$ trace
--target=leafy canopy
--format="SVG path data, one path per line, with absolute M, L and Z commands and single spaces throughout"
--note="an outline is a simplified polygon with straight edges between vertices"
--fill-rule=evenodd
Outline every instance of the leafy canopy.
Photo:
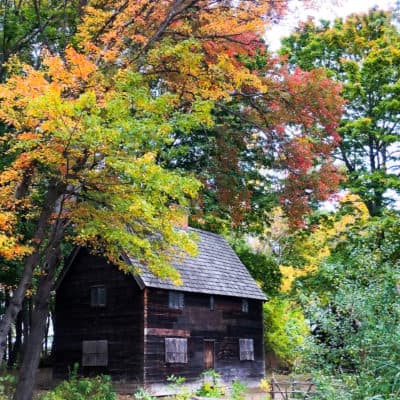
M 399 159 L 398 145 L 400 109 L 399 96 L 400 68 L 400 34 L 393 21 L 391 13 L 372 9 L 368 14 L 352 15 L 345 20 L 339 19 L 332 23 L 323 20 L 319 25 L 309 21 L 299 27 L 294 34 L 283 40 L 282 54 L 286 55 L 290 64 L 309 70 L 321 67 L 325 68 L 328 74 L 343 85 L 342 94 L 346 101 L 345 111 L 339 129 L 341 140 L 336 156 L 346 167 L 348 177 L 345 186 L 360 196 L 367 206 L 371 215 L 380 215 L 384 209 L 392 200 L 389 190 L 399 191 L 398 169 Z

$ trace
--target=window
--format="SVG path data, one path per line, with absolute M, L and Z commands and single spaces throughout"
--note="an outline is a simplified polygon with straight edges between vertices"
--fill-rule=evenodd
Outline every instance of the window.
M 254 343 L 253 339 L 239 339 L 240 361 L 249 360 L 253 361 L 254 359 Z
M 169 293 L 169 308 L 176 309 L 183 309 L 184 307 L 184 293 L 181 292 L 171 291 Z
M 103 286 L 94 286 L 90 288 L 90 303 L 92 307 L 102 307 L 106 306 L 106 288 Z
M 82 366 L 108 366 L 108 340 L 98 340 L 96 341 L 82 341 Z
M 214 296 L 210 296 L 210 310 L 213 311 L 215 310 L 215 300 Z
M 249 304 L 247 299 L 242 299 L 242 312 L 247 313 L 249 312 Z
M 188 363 L 187 350 L 187 338 L 165 338 L 165 359 L 166 363 Z

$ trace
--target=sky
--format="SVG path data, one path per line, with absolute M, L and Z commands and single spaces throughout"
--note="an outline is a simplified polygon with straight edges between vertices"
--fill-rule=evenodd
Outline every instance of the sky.
M 345 16 L 355 12 L 365 12 L 375 6 L 386 10 L 395 6 L 395 0 L 337 0 L 333 1 L 323 0 L 319 0 L 315 1 L 316 5 L 313 9 L 305 9 L 300 0 L 293 0 L 287 17 L 277 25 L 268 30 L 265 38 L 270 46 L 271 50 L 275 50 L 279 47 L 281 38 L 289 35 L 292 30 L 296 27 L 299 21 L 306 20 L 308 16 L 312 16 L 316 18 L 316 20 L 323 19 L 334 19 L 337 17 L 345 17 Z

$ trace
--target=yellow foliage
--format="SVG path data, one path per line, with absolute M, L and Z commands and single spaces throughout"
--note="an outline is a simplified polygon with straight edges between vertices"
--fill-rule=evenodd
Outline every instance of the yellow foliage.
M 340 219 L 336 219 L 334 215 L 328 217 L 327 221 L 319 226 L 309 235 L 301 238 L 301 255 L 306 261 L 306 266 L 300 269 L 295 265 L 291 266 L 281 265 L 280 268 L 283 276 L 281 290 L 285 292 L 290 290 L 295 279 L 299 277 L 305 276 L 316 271 L 322 261 L 331 254 L 331 248 L 346 240 L 348 229 L 358 221 L 366 221 L 369 216 L 367 208 L 357 195 L 347 194 L 340 199 L 340 204 L 351 204 L 353 211 L 351 214 L 347 213 L 340 217 Z
M 290 291 L 291 288 L 293 283 L 297 278 L 308 275 L 308 274 L 316 271 L 318 267 L 314 266 L 308 266 L 304 268 L 298 268 L 290 266 L 280 266 L 280 270 L 282 274 L 282 280 L 281 291 L 286 292 Z

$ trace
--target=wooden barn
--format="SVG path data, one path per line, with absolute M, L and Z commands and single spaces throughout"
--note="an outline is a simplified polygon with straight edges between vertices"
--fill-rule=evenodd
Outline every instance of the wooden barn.
M 183 285 L 178 287 L 161 280 L 145 270 L 138 276 L 126 275 L 100 257 L 92 255 L 85 249 L 76 249 L 60 280 L 56 295 L 55 314 L 54 375 L 63 378 L 74 363 L 79 363 L 82 373 L 87 375 L 106 373 L 114 378 L 148 384 L 165 382 L 166 377 L 172 374 L 186 377 L 189 381 L 198 378 L 204 370 L 214 368 L 225 380 L 240 379 L 261 379 L 264 375 L 263 323 L 263 303 L 265 296 L 223 237 L 205 231 L 189 228 L 199 236 L 198 256 L 185 258 L 182 263 L 174 266 L 182 273 Z

